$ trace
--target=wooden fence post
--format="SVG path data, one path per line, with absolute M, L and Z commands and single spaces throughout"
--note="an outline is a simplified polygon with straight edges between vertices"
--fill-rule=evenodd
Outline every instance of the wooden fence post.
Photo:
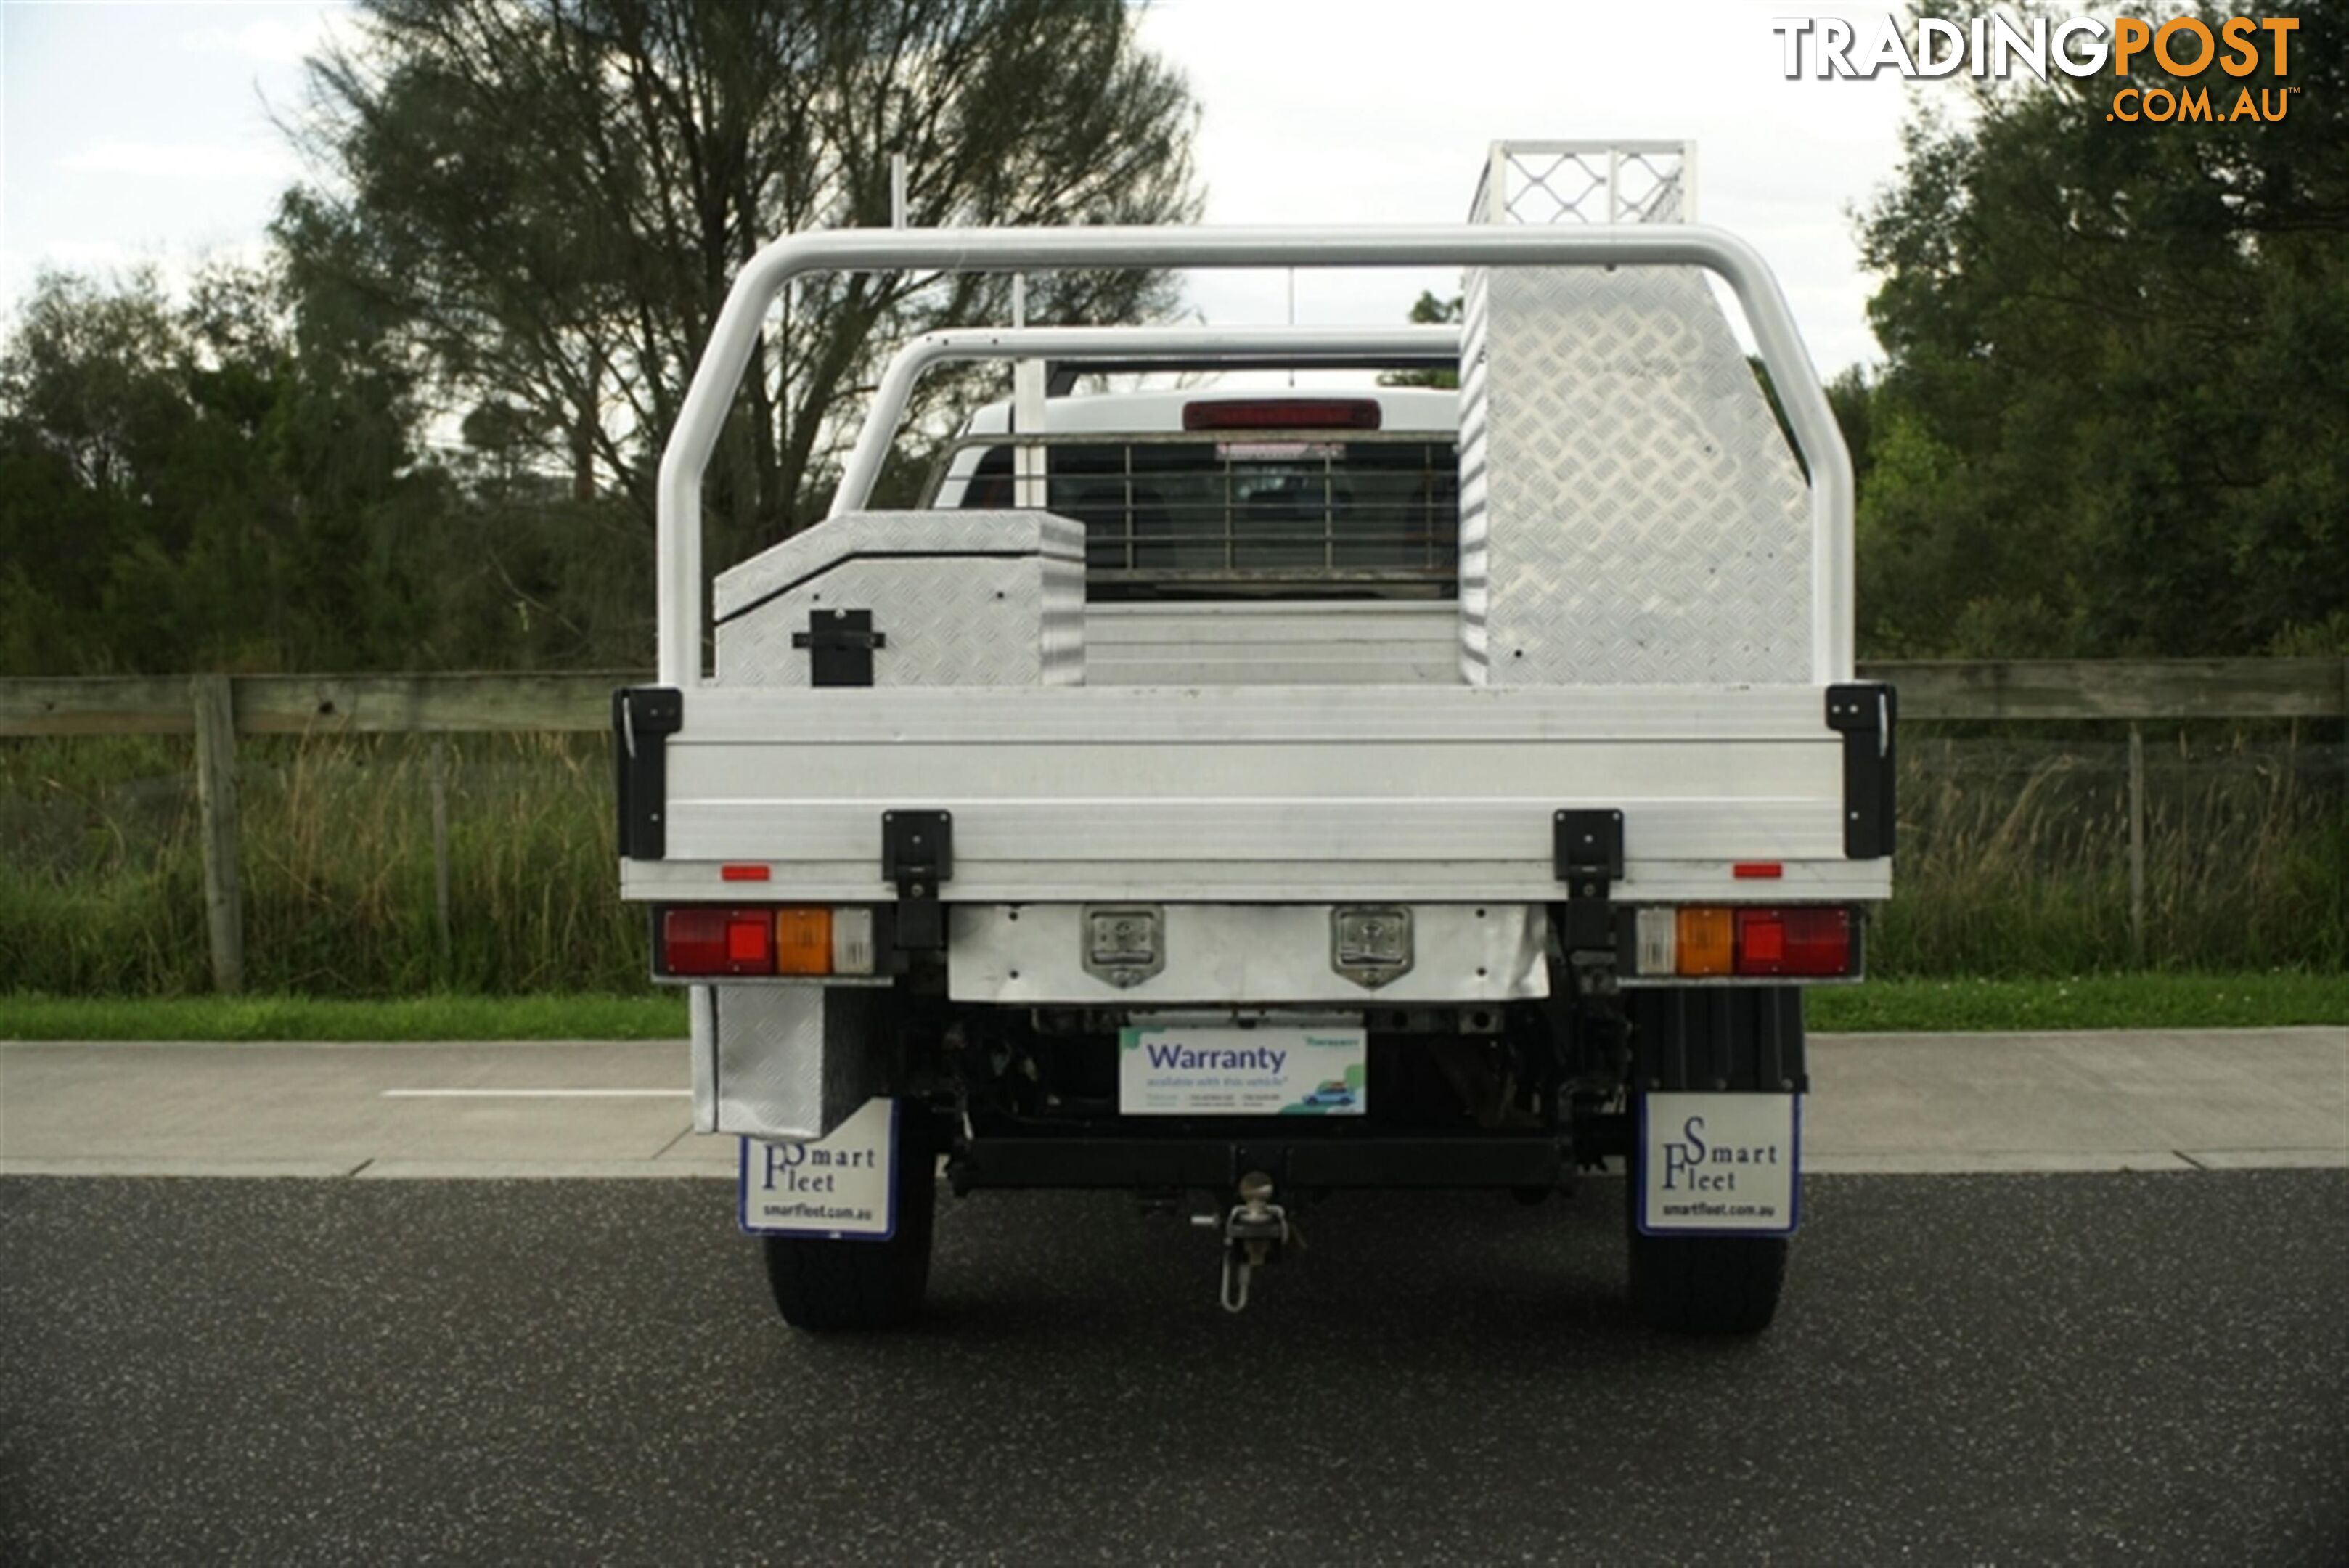
M 450 870 L 448 825 L 446 742 L 444 737 L 436 733 L 431 740 L 429 782 L 431 829 L 435 879 L 436 945 L 441 971 L 440 983 L 448 983 L 452 947 L 450 915 Z
M 196 783 L 208 940 L 214 990 L 226 995 L 241 992 L 243 985 L 243 943 L 235 767 L 235 733 L 233 687 L 229 677 L 216 674 L 191 677 L 191 698 L 194 720 Z
M 2133 964 L 2142 969 L 2146 960 L 2145 756 L 2141 726 L 2133 721 L 2128 727 L 2127 763 L 2127 838 L 2131 953 Z

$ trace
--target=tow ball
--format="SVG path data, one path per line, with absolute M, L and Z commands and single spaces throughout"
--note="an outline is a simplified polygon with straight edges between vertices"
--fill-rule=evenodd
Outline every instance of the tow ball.
M 1306 1245 L 1302 1234 L 1281 1206 L 1270 1201 L 1275 1184 L 1264 1172 L 1248 1172 L 1238 1183 L 1239 1201 L 1220 1222 L 1212 1213 L 1195 1216 L 1193 1223 L 1204 1229 L 1220 1229 L 1224 1242 L 1219 1302 L 1225 1311 L 1237 1314 L 1248 1305 L 1253 1272 L 1276 1258 L 1284 1244 Z

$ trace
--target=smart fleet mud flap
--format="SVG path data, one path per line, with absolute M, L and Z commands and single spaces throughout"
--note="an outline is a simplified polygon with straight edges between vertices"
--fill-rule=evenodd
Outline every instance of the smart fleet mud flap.
M 1799 1095 L 1654 1092 L 1642 1096 L 1638 1221 L 1642 1233 L 1653 1235 L 1788 1236 L 1796 1229 L 1799 1209 L 1800 1098 Z
M 832 1240 L 886 1241 L 895 1236 L 897 1198 L 895 1151 L 899 1131 L 897 1101 L 875 1096 L 822 1139 L 795 1142 L 741 1141 L 740 1224 L 749 1233 Z

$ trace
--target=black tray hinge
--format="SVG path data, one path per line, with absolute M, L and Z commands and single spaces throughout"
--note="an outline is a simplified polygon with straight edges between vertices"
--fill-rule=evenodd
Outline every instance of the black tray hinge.
M 1604 959 L 1586 959 L 1584 962 L 1613 962 L 1611 887 L 1625 875 L 1624 815 L 1619 808 L 1557 810 L 1554 815 L 1553 858 L 1555 877 L 1568 886 L 1559 936 L 1568 956 L 1605 954 Z
M 621 688 L 614 692 L 612 707 L 619 851 L 625 859 L 659 860 L 666 856 L 666 792 L 665 740 L 682 727 L 682 695 L 678 689 L 657 687 Z
M 953 876 L 952 814 L 942 810 L 885 810 L 882 815 L 883 877 L 895 884 L 898 900 L 895 914 L 895 947 L 900 950 L 938 951 L 946 947 L 944 908 L 939 899 L 939 886 Z
M 815 687 L 871 687 L 874 683 L 874 649 L 886 646 L 885 634 L 874 630 L 870 609 L 810 609 L 808 629 L 792 633 L 792 647 L 809 650 L 811 657 L 811 684 Z
M 1843 735 L 1843 792 L 1845 854 L 1853 860 L 1889 857 L 1894 849 L 1895 818 L 1897 693 L 1892 686 L 1878 681 L 1832 685 L 1826 692 L 1826 724 Z

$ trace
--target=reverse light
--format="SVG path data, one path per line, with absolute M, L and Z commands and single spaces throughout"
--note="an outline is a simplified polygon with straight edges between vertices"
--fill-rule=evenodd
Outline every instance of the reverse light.
M 1381 406 L 1374 399 L 1267 399 L 1189 401 L 1184 407 L 1185 431 L 1327 429 L 1350 430 L 1379 430 L 1381 424 Z
M 1635 919 L 1635 971 L 1642 976 L 1671 975 L 1677 972 L 1677 911 L 1668 907 L 1643 907 L 1637 909 Z
M 871 975 L 875 968 L 874 913 L 870 908 L 850 908 L 832 910 L 832 971 L 839 975 Z

